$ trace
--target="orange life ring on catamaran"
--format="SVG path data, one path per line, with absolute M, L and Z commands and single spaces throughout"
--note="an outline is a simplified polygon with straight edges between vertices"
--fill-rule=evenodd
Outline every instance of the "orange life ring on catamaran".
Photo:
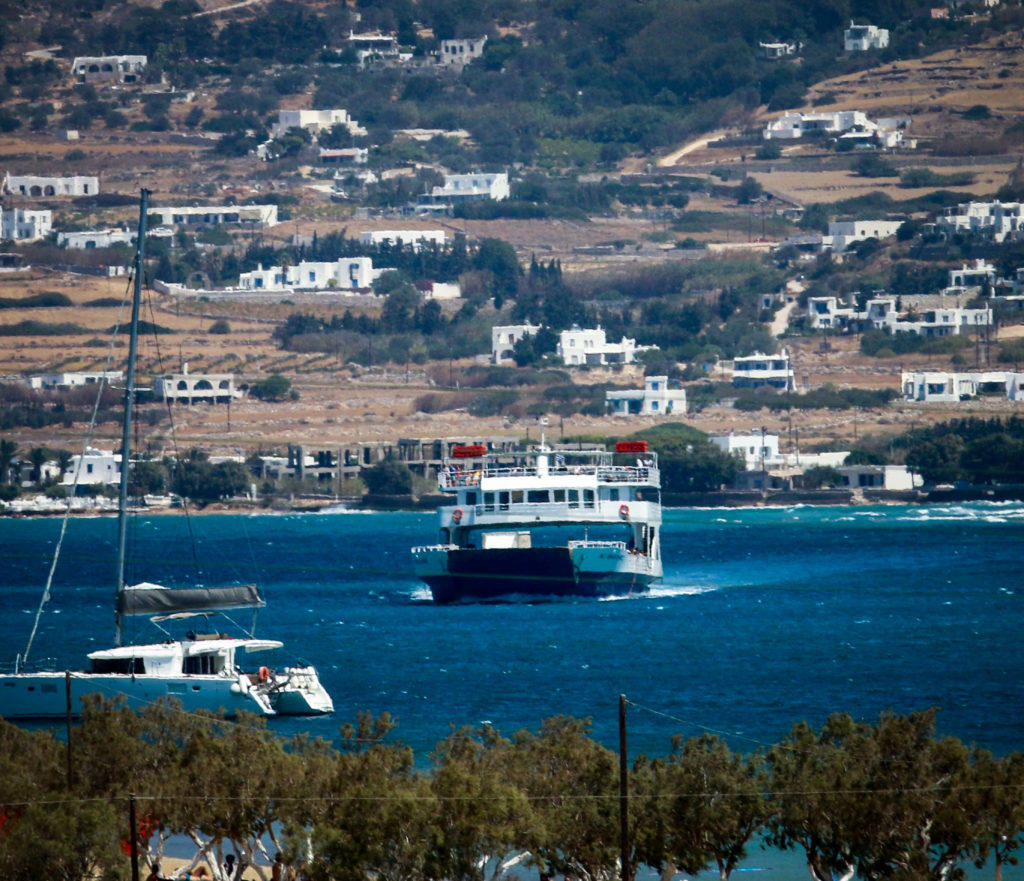
M 621 517 L 625 518 L 629 517 L 630 510 L 628 505 L 622 504 L 619 508 L 619 513 Z
M 463 512 L 461 508 L 456 508 L 452 515 L 452 519 L 455 524 L 459 523 L 463 516 Z
M 261 666 L 258 671 L 258 678 L 260 682 L 264 682 L 268 681 L 270 674 L 269 668 L 265 666 Z

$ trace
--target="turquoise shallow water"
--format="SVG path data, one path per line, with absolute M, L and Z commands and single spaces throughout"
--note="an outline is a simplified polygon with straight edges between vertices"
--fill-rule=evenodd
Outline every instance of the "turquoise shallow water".
M 131 580 L 188 584 L 199 565 L 205 582 L 258 581 L 269 606 L 260 613 L 258 633 L 285 641 L 289 656 L 315 663 L 339 710 L 332 719 L 274 721 L 280 731 L 307 730 L 331 739 L 356 710 L 388 711 L 400 719 L 399 736 L 422 756 L 454 726 L 490 721 L 507 734 L 558 713 L 593 717 L 595 736 L 615 747 L 619 693 L 637 704 L 629 710 L 629 749 L 650 754 L 668 753 L 672 734 L 693 735 L 706 728 L 725 734 L 736 750 L 774 742 L 802 719 L 816 726 L 837 709 L 870 721 L 886 709 L 905 711 L 938 706 L 940 730 L 1003 752 L 1024 748 L 1024 654 L 1020 650 L 1023 592 L 1024 504 L 917 507 L 666 510 L 663 537 L 666 579 L 650 593 L 625 599 L 517 605 L 435 607 L 411 572 L 410 546 L 435 540 L 434 517 L 423 513 L 329 513 L 313 515 L 202 516 L 191 519 L 197 542 L 194 557 L 185 517 L 141 518 L 130 544 L 137 562 Z M 82 519 L 71 522 L 50 605 L 32 656 L 54 658 L 58 668 L 81 665 L 87 651 L 111 644 L 114 520 Z M 0 640 L 6 664 L 24 647 L 59 527 L 59 520 L 0 520 Z

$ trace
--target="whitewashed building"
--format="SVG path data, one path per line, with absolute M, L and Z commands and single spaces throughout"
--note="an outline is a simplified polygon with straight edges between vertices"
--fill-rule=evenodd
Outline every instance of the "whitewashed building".
M 461 67 L 478 57 L 482 56 L 487 39 L 486 35 L 478 38 L 451 39 L 441 40 L 435 56 L 437 63 L 443 67 Z
M 887 48 L 889 44 L 889 31 L 883 28 L 879 28 L 873 25 L 857 25 L 851 22 L 850 27 L 844 31 L 844 51 L 849 52 L 867 51 Z
M 906 465 L 854 465 L 850 466 L 841 466 L 836 469 L 839 473 L 842 486 L 854 489 L 885 490 L 895 492 L 906 492 L 914 490 L 923 485 L 922 476 L 910 470 Z
M 316 261 L 303 261 L 294 266 L 275 266 L 263 268 L 261 263 L 256 270 L 240 274 L 238 287 L 244 290 L 368 290 L 385 269 L 375 269 L 370 257 L 349 257 L 330 262 Z
M 638 352 L 658 348 L 655 346 L 637 346 L 635 340 L 624 337 L 617 343 L 609 342 L 606 338 L 606 331 L 600 327 L 584 330 L 575 325 L 572 329 L 561 331 L 556 353 L 565 365 L 573 366 L 628 364 L 635 362 Z
M 757 388 L 767 386 L 783 391 L 791 391 L 794 387 L 794 374 L 788 350 L 782 349 L 778 354 L 772 355 L 756 352 L 748 356 L 740 356 L 733 359 L 732 384 L 734 388 Z
M 871 238 L 881 240 L 894 236 L 903 224 L 904 220 L 891 220 L 870 219 L 850 221 L 834 221 L 829 223 L 829 234 L 831 247 L 834 252 L 842 252 L 854 244 Z
M 57 246 L 73 249 L 80 249 L 85 250 L 108 247 L 118 244 L 132 245 L 136 238 L 136 232 L 122 229 L 107 229 L 105 230 L 94 230 L 62 232 L 57 235 Z
M 622 416 L 641 415 L 659 415 L 671 413 L 681 415 L 687 412 L 686 389 L 672 386 L 667 375 L 645 377 L 644 389 L 606 391 L 606 407 L 609 413 Z
M 367 164 L 369 157 L 369 148 L 355 147 L 346 148 L 320 148 L 319 153 L 319 164 L 326 165 L 356 166 Z
M 24 196 L 28 198 L 69 197 L 77 197 L 97 194 L 99 190 L 99 181 L 97 176 L 57 176 L 13 175 L 5 173 L 2 188 L 5 194 Z
M 960 268 L 949 270 L 949 288 L 962 289 L 980 289 L 987 283 L 991 285 L 996 282 L 996 267 L 982 259 L 976 259 L 973 265 L 963 264 Z
M 130 83 L 138 81 L 144 73 L 147 66 L 147 55 L 114 55 L 112 56 L 83 56 L 74 58 L 71 67 L 72 74 L 79 83 L 111 82 Z
M 788 112 L 779 118 L 769 122 L 763 132 L 765 140 L 780 139 L 796 139 L 815 134 L 836 135 L 855 129 L 870 130 L 875 126 L 862 111 L 852 110 L 843 110 L 830 112 L 810 113 Z
M 901 375 L 901 387 L 904 400 L 911 402 L 922 402 L 953 403 L 978 397 L 1000 398 L 1012 401 L 1024 401 L 1024 373 L 1012 371 L 980 371 L 966 372 L 944 371 L 904 371 Z
M 52 213 L 49 209 L 43 210 L 12 208 L 0 210 L 0 240 L 19 241 L 32 241 L 44 238 L 52 232 Z
M 369 33 L 355 33 L 350 31 L 346 41 L 347 45 L 354 50 L 359 66 L 364 67 L 375 62 L 385 60 L 399 60 L 402 55 L 396 35 L 377 32 Z
M 1009 238 L 1019 238 L 1024 230 L 1024 203 L 991 201 L 961 203 L 954 207 L 949 208 L 935 220 L 936 227 L 949 233 L 964 232 L 991 237 L 994 242 L 1000 243 Z
M 360 244 L 365 246 L 378 247 L 384 245 L 410 247 L 418 253 L 423 247 L 431 247 L 444 248 L 446 241 L 446 235 L 443 230 L 421 229 L 410 229 L 406 230 L 382 230 L 364 231 L 360 233 L 359 240 Z
M 151 207 L 148 214 L 156 216 L 160 224 L 166 226 L 207 227 L 224 225 L 257 226 L 271 227 L 278 224 L 278 206 L 274 204 L 259 205 Z
M 522 324 L 518 325 L 492 326 L 491 363 L 496 364 L 506 363 L 513 360 L 513 351 L 515 346 L 524 336 L 536 334 L 542 327 L 529 324 Z
M 764 58 L 776 59 L 794 56 L 799 52 L 800 45 L 796 43 L 776 42 L 759 42 L 759 47 Z
M 189 373 L 187 364 L 184 364 L 183 372 L 155 377 L 153 389 L 155 397 L 159 400 L 168 403 L 182 403 L 188 405 L 198 403 L 225 404 L 242 396 L 242 392 L 235 388 L 234 374 Z
M 759 429 L 751 429 L 750 433 L 733 433 L 709 437 L 709 441 L 720 450 L 743 461 L 745 470 L 751 471 L 779 467 L 786 463 L 779 451 L 779 435 L 763 432 Z
M 62 475 L 62 484 L 66 487 L 114 484 L 120 482 L 121 454 L 89 447 L 83 454 L 72 456 L 68 470 Z
M 359 125 L 349 114 L 347 110 L 341 108 L 322 110 L 279 110 L 277 121 L 271 126 L 271 133 L 272 137 L 278 137 L 292 128 L 300 128 L 315 132 L 328 130 L 337 125 L 345 126 L 352 136 L 362 136 L 367 134 L 366 129 Z
M 101 382 L 120 382 L 123 378 L 123 373 L 120 369 L 112 371 L 80 372 L 64 372 L 29 376 L 26 381 L 30 388 L 39 390 L 68 389 L 97 384 Z
M 499 173 L 478 173 L 445 175 L 443 185 L 433 187 L 430 193 L 421 195 L 419 203 L 415 207 L 416 211 L 427 212 L 447 211 L 456 204 L 469 201 L 490 200 L 501 201 L 510 197 L 510 186 L 507 172 Z

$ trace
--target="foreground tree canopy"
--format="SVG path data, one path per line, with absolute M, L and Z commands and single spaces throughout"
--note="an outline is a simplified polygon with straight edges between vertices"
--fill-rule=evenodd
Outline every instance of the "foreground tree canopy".
M 507 738 L 490 726 L 456 729 L 431 752 L 428 767 L 417 766 L 411 749 L 391 740 L 394 721 L 366 713 L 341 729 L 338 746 L 301 736 L 286 740 L 275 737 L 261 719 L 245 718 L 236 723 L 160 704 L 138 715 L 118 703 L 94 701 L 72 733 L 71 780 L 65 745 L 48 732 L 26 731 L 0 720 L 0 878 L 128 879 L 130 799 L 136 800 L 138 852 L 149 865 L 159 862 L 169 836 L 185 836 L 196 844 L 193 866 L 205 863 L 219 879 L 224 853 L 232 851 L 260 877 L 268 880 L 274 854 L 315 881 L 436 881 L 488 881 L 521 864 L 587 881 L 619 878 L 619 757 L 590 737 L 588 720 L 559 716 Z M 904 715 L 885 713 L 873 726 L 836 713 L 819 731 L 800 722 L 782 742 L 740 755 L 717 735 L 673 739 L 671 753 L 662 757 L 635 756 L 629 774 L 629 866 L 694 873 L 713 866 L 724 880 L 763 844 L 802 852 L 813 879 L 957 879 L 967 865 L 1014 866 L 1024 824 L 1024 757 L 1017 753 L 1002 757 L 935 734 L 934 711 Z

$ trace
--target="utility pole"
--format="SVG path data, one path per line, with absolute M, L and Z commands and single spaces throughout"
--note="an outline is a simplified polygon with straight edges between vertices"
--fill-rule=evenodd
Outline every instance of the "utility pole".
M 139 869 L 138 840 L 138 835 L 136 815 L 136 804 L 134 794 L 131 794 L 129 802 L 129 820 L 130 832 L 129 836 L 131 864 L 132 881 L 139 881 L 140 876 Z
M 767 492 L 766 475 L 766 444 L 766 426 L 761 426 L 761 447 L 760 451 L 761 455 L 761 487 L 762 493 Z
M 630 868 L 629 849 L 628 808 L 628 765 L 626 731 L 626 698 L 624 694 L 619 695 L 619 753 L 620 775 L 620 847 L 621 881 L 631 881 L 632 875 Z

